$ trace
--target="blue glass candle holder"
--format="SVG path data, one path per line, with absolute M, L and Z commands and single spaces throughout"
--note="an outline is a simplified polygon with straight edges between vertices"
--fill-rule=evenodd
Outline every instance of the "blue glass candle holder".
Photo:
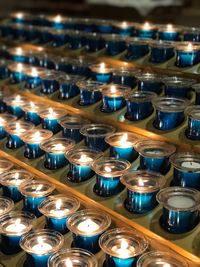
M 195 99 L 195 103 L 196 105 L 200 105 L 200 84 L 198 83 L 197 83 L 193 85 L 192 88 L 195 92 L 196 95 Z
M 1 139 L 5 138 L 7 134 L 5 128 L 5 127 L 8 123 L 8 122 L 10 123 L 16 121 L 17 118 L 15 116 L 8 114 L 0 114 L 0 139 Z
M 36 103 L 35 103 L 31 101 L 31 102 L 24 105 L 23 107 L 24 115 L 24 119 L 25 121 L 33 123 L 35 125 L 39 125 L 41 123 L 41 119 L 39 115 L 40 110 L 44 109 L 44 104 Z
M 8 64 L 8 68 L 10 76 L 10 83 L 17 84 L 22 82 L 25 81 L 26 77 L 25 70 L 26 70 L 26 66 L 24 64 L 20 63 L 13 63 L 9 65 Z
M 38 33 L 38 42 L 40 45 L 44 45 L 49 44 L 53 41 L 53 35 L 50 28 L 48 27 L 37 27 Z
M 174 55 L 174 45 L 172 43 L 164 41 L 153 41 L 155 42 L 151 42 L 150 45 L 151 50 L 150 59 L 151 62 L 157 64 L 165 62 L 172 58 Z
M 18 122 L 14 122 L 8 123 L 5 127 L 5 129 L 7 133 L 7 140 L 6 147 L 10 149 L 15 149 L 20 147 L 24 145 L 24 143 L 22 139 L 22 136 L 25 132 L 34 128 L 34 126 L 33 124 L 21 121 L 16 121 Z
M 16 23 L 20 24 L 24 24 L 28 18 L 27 19 L 27 14 L 28 16 L 30 15 L 23 12 L 16 12 L 18 13 L 14 13 L 10 14 L 10 16 L 13 22 Z
M 0 197 L 0 217 L 6 214 L 11 212 L 11 211 L 14 207 L 14 202 L 10 199 L 6 197 Z
M 200 40 L 200 32 L 199 28 L 191 27 L 184 27 L 183 32 L 183 40 L 187 42 L 199 42 Z
M 128 37 L 129 36 L 133 36 L 135 31 L 134 26 L 134 24 L 130 22 L 124 21 L 123 22 L 117 23 L 114 25 L 114 31 L 115 33 L 121 35 L 119 36 L 124 36 Z
M 95 18 L 94 25 L 94 31 L 100 33 L 108 34 L 113 32 L 114 27 L 113 22 L 112 20 L 96 19 Z
M 89 53 L 93 53 L 97 52 L 105 47 L 105 41 L 100 34 L 96 33 L 92 32 L 94 33 L 87 33 L 84 38 L 85 38 L 85 42 L 83 43 L 85 43 L 86 51 Z
M 51 31 L 53 38 L 53 42 L 52 46 L 55 47 L 60 47 L 66 44 L 67 44 L 67 43 L 69 40 L 69 32 L 65 30 L 59 29 L 51 29 Z
M 67 224 L 68 224 L 68 220 L 71 215 L 78 210 L 80 206 L 80 202 L 75 198 L 71 196 L 59 195 L 55 195 L 49 197 L 40 204 L 39 207 L 40 212 L 45 216 L 46 223 L 46 227 L 47 229 L 51 229 L 59 232 L 65 235 L 68 231 Z
M 108 197 L 113 196 L 119 193 L 124 189 L 124 185 L 120 182 L 120 177 L 130 168 L 131 164 L 127 161 L 122 159 L 108 158 L 101 158 L 97 160 L 93 163 L 92 167 L 96 174 L 96 183 L 94 186 L 93 190 L 96 195 L 103 197 Z
M 99 82 L 105 83 L 109 83 L 111 81 L 113 68 L 111 66 L 107 65 L 103 62 L 99 64 L 95 64 L 91 66 L 91 70 L 92 74 L 91 74 L 93 79 Z
M 26 75 L 26 78 L 25 87 L 29 89 L 33 89 L 38 87 L 41 86 L 41 82 L 40 73 L 42 73 L 45 71 L 41 68 L 32 67 L 30 70 L 25 71 Z
M 127 86 L 133 88 L 136 86 L 137 82 L 136 75 L 138 75 L 140 72 L 140 70 L 136 69 L 127 69 L 123 67 L 119 68 L 116 68 L 113 72 L 112 81 L 113 83 L 122 85 Z
M 78 21 L 76 23 L 76 29 L 77 29 L 84 32 L 88 33 L 92 33 L 95 32 L 95 28 L 94 25 L 95 19 L 91 18 L 78 18 Z
M 73 235 L 73 241 L 72 245 L 73 247 L 85 249 L 93 253 L 96 253 L 100 251 L 99 243 L 98 242 L 101 235 L 104 232 L 108 229 L 111 223 L 111 219 L 108 215 L 101 211 L 89 209 L 87 211 L 87 209 L 75 213 L 69 218 L 68 223 L 68 228 Z
M 160 189 L 165 183 L 165 178 L 161 175 L 157 173 L 145 171 L 136 171 L 129 173 L 122 176 L 121 179 L 122 184 L 124 184 L 127 190 L 127 197 L 124 203 L 125 207 L 129 212 L 137 214 L 143 214 L 148 212 L 154 209 L 158 204 L 156 197 L 157 194 Z
M 71 61 L 71 70 L 72 74 L 77 75 L 81 75 L 86 77 L 90 77 L 91 75 L 90 66 L 95 63 L 93 63 L 93 60 L 91 60 L 87 59 L 82 56 L 79 56 L 79 57 L 72 60 Z
M 110 148 L 110 156 L 119 159 L 124 159 L 130 162 L 132 162 L 136 159 L 138 155 L 135 149 L 135 146 L 139 139 L 139 136 L 129 132 L 118 132 L 113 134 L 112 134 L 107 137 L 106 137 L 105 141 L 109 144 Z
M 34 40 L 34 43 L 37 39 L 39 34 L 37 27 L 32 25 L 26 25 L 24 28 L 24 34 L 23 39 L 24 37 L 25 41 L 29 42 L 33 42 Z
M 4 100 L 5 104 L 6 102 L 7 108 L 8 113 L 9 113 L 17 117 L 17 118 L 21 118 L 24 114 L 23 107 L 26 103 L 27 105 L 27 100 L 28 100 L 27 98 L 20 95 L 13 95 L 15 96 L 6 97 Z
M 8 49 L 8 50 L 10 57 L 10 59 L 16 62 L 23 63 L 29 63 L 29 57 L 26 50 L 21 47 L 15 47 L 13 48 L 14 47 Z
M 24 156 L 25 157 L 29 159 L 33 159 L 41 157 L 45 152 L 40 145 L 45 139 L 45 141 L 49 139 L 53 136 L 53 133 L 51 131 L 47 130 L 39 129 L 35 128 L 24 133 L 21 137 L 24 143 L 25 143 Z
M 189 103 L 188 101 L 180 98 L 166 97 L 158 97 L 153 100 L 153 104 L 156 110 L 156 116 L 153 125 L 156 129 L 163 131 L 173 130 L 182 124 L 185 118 L 184 113 L 184 112 L 186 108 Z
M 0 80 L 1 80 L 5 79 L 9 77 L 9 72 L 8 67 L 9 61 L 7 61 L 3 59 L 1 59 L 0 62 Z
M 25 170 L 16 170 L 16 169 L 7 172 L 1 175 L 0 182 L 3 188 L 3 195 L 10 198 L 15 202 L 17 202 L 23 199 L 23 197 L 19 190 L 19 186 L 24 182 L 29 182 L 33 179 L 33 175 Z
M 46 95 L 52 94 L 58 90 L 59 90 L 59 83 L 57 79 L 60 74 L 60 73 L 50 70 L 52 71 L 44 71 L 44 72 L 40 74 L 41 82 L 41 93 L 45 94 Z
M 80 81 L 76 84 L 79 89 L 80 93 L 80 99 L 79 104 L 82 106 L 86 106 L 94 104 L 102 99 L 102 95 L 100 89 L 100 88 L 103 84 L 103 83 L 96 81 L 91 80 L 88 80 L 84 81 Z
M 136 266 L 137 261 L 140 255 L 141 255 L 147 250 L 148 246 L 148 242 L 144 236 L 138 232 L 129 228 L 114 228 L 114 229 L 107 231 L 101 236 L 99 241 L 102 251 L 106 254 L 106 258 L 104 262 L 104 267 L 121 267 L 119 266 L 128 267 L 132 267 Z
M 170 157 L 170 160 L 174 168 L 173 178 L 172 185 L 176 186 L 189 187 L 194 188 L 200 190 L 200 186 L 199 181 L 200 183 L 200 157 L 198 153 L 177 153 Z
M 127 110 L 125 116 L 125 118 L 131 121 L 137 121 L 142 120 L 148 117 L 152 114 L 154 109 L 153 106 L 152 101 L 156 96 L 156 94 L 152 92 L 144 91 L 135 91 L 130 94 L 126 96 L 126 104 Z
M 56 71 L 60 71 L 70 74 L 72 73 L 72 59 L 70 58 L 58 56 L 52 56 L 53 58 L 54 68 Z
M 84 137 L 85 141 L 85 145 L 89 147 L 90 148 L 102 151 L 106 150 L 109 146 L 105 141 L 105 138 L 111 134 L 112 134 L 115 132 L 115 128 L 109 125 L 103 124 L 87 124 L 81 128 L 80 132 Z
M 200 106 L 196 105 L 192 105 L 194 106 L 190 106 L 186 109 L 186 113 L 188 118 L 188 126 L 186 130 L 186 134 L 187 138 L 188 138 L 192 140 L 200 140 Z
M 171 165 L 169 159 L 169 158 L 176 150 L 175 146 L 171 144 L 165 142 L 153 140 L 144 140 L 137 143 L 135 149 L 136 147 L 136 152 L 137 150 L 140 155 L 140 169 L 145 170 L 166 174 L 169 170 Z
M 157 29 L 156 25 L 151 24 L 147 22 L 143 23 L 145 24 L 141 24 L 135 25 L 135 33 L 137 37 L 142 38 L 150 38 L 154 39 L 156 38 L 157 30 Z
M 181 68 L 194 66 L 200 62 L 200 55 L 199 50 L 200 52 L 200 47 L 197 45 L 191 44 L 193 43 L 187 43 L 189 44 L 185 44 L 181 45 L 181 44 L 176 46 L 176 66 Z
M 43 50 L 44 49 L 42 49 L 38 51 L 37 56 L 38 64 L 36 64 L 40 67 L 42 67 L 48 69 L 45 73 L 45 70 L 44 73 L 44 78 L 48 78 L 48 73 L 52 73 L 49 71 L 48 70 L 54 70 L 55 68 L 54 60 L 54 56 L 50 54 L 45 53 Z M 57 72 L 56 74 L 58 74 Z M 42 52 L 44 53 L 41 53 Z M 56 78 L 56 75 L 55 76 Z
M 124 37 L 119 35 L 111 34 L 107 34 L 103 36 L 103 38 L 105 42 L 106 54 L 110 56 L 115 56 L 121 53 L 126 50 L 126 43 Z
M 84 34 L 84 33 L 81 32 L 76 30 L 71 30 L 69 34 L 69 38 L 68 45 L 69 49 L 73 50 L 82 49 L 80 48 L 84 47 L 85 43 L 85 39 L 83 38 Z
M 65 157 L 65 153 L 66 153 L 73 148 L 75 144 L 74 140 L 62 138 L 51 138 L 51 139 L 46 141 L 46 140 L 40 144 L 40 149 L 41 147 L 42 151 L 45 151 L 45 159 L 44 164 L 45 168 L 52 170 L 55 170 L 63 167 L 67 165 L 68 162 L 66 158 Z
M 126 56 L 125 56 L 127 60 L 136 60 L 142 57 L 143 57 L 149 53 L 149 41 L 152 39 L 140 38 L 135 37 L 133 38 L 127 38 L 126 43 L 127 41 L 126 47 L 127 45 L 127 52 Z
M 200 195 L 199 191 L 193 189 L 177 187 L 169 187 L 161 190 L 157 195 L 157 201 L 163 206 L 163 210 L 160 219 L 160 224 L 163 229 L 168 232 L 175 234 L 179 234 L 188 232 L 192 230 L 199 222 L 199 211 Z
M 68 138 L 75 141 L 76 143 L 80 142 L 83 138 L 83 136 L 80 132 L 80 129 L 85 125 L 90 123 L 90 121 L 81 117 L 77 116 L 67 116 L 65 117 L 59 121 L 59 125 L 60 124 L 62 129 L 62 133 L 63 137 Z
M 69 18 L 66 18 L 58 14 L 59 15 L 53 16 L 48 16 L 48 19 L 47 17 L 50 27 L 51 27 L 55 29 L 63 29 L 65 28 L 65 24 L 67 23 Z
M 130 94 L 131 90 L 131 88 L 127 86 L 124 86 L 116 84 L 112 84 L 110 85 L 106 85 L 101 87 L 102 97 L 102 104 L 101 111 L 107 113 L 109 113 L 120 110 L 121 109 L 126 105 L 126 103 L 125 99 L 126 95 Z
M 158 30 L 158 38 L 159 40 L 170 41 L 179 41 L 180 39 L 180 34 L 182 30 L 180 27 L 174 26 L 170 24 L 166 24 L 168 25 L 162 25 Z
M 39 112 L 39 116 L 41 117 L 42 121 L 42 127 L 45 129 L 52 131 L 54 134 L 60 131 L 61 129 L 61 124 L 60 126 L 59 122 L 63 117 L 67 115 L 67 112 L 65 110 L 57 108 L 48 108 L 50 109 L 45 109 Z
M 153 92 L 157 94 L 161 94 L 163 90 L 163 86 L 162 77 L 159 75 L 154 74 L 150 73 L 142 73 L 138 75 L 137 74 L 138 84 L 138 90 L 143 91 Z
M 38 209 L 38 207 L 42 201 L 43 201 L 54 191 L 55 187 L 54 185 L 49 182 L 40 180 L 33 180 L 30 182 L 31 181 L 23 183 L 22 183 L 19 189 L 21 193 L 24 197 L 23 202 L 24 202 L 24 206 L 23 209 L 32 213 L 36 216 L 39 217 L 42 215 Z
M 48 229 L 44 230 L 44 229 L 40 230 L 36 230 L 29 233 L 24 236 L 23 237 L 20 241 L 20 245 L 23 251 L 24 250 L 27 254 L 27 258 L 25 264 L 25 266 L 39 267 L 44 266 L 42 267 L 47 267 L 48 265 L 48 260 L 51 255 L 55 253 L 62 248 L 64 241 L 64 237 L 59 232 Z
M 0 224 L 1 242 L 2 244 L 1 249 L 4 254 L 9 255 L 15 254 L 21 251 L 20 245 L 19 245 L 21 237 L 25 234 L 32 230 L 35 225 L 36 219 L 36 218 L 33 214 L 26 212 L 21 212 L 17 211 L 19 212 L 11 212 L 1 217 L 0 218 Z
M 92 168 L 92 165 L 94 161 L 103 155 L 102 153 L 96 150 L 85 147 L 78 147 L 80 148 L 73 149 L 67 153 L 66 152 L 66 157 L 69 162 L 69 171 L 67 177 L 71 182 L 79 183 L 87 180 L 93 177 L 95 173 L 94 172 Z

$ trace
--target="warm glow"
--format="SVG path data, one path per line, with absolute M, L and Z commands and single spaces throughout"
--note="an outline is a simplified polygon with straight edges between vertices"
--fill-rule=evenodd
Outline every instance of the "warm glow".
M 187 51 L 192 51 L 193 50 L 193 46 L 192 43 L 188 43 L 187 47 L 186 48 Z
M 32 140 L 33 139 L 35 140 L 40 139 L 41 135 L 39 131 L 35 132 L 32 136 Z
M 36 191 L 37 192 L 41 191 L 41 190 L 43 187 L 43 185 L 41 184 L 37 186 Z
M 145 22 L 143 28 L 147 30 L 150 29 L 150 25 L 149 22 Z
M 166 263 L 162 266 L 165 267 L 171 267 L 171 264 Z
M 86 163 L 84 162 L 90 162 L 91 160 L 91 158 L 84 154 L 81 154 L 80 159 L 79 161 L 82 162 Z
M 24 17 L 23 13 L 16 13 L 15 17 L 19 19 L 22 19 Z
M 110 88 L 111 93 L 116 93 L 117 91 L 116 87 L 115 87 L 113 84 Z
M 5 119 L 4 119 L 0 117 L 0 125 L 3 125 L 5 123 Z
M 167 24 L 167 31 L 171 32 L 172 30 L 173 32 L 173 25 L 171 24 Z
M 105 63 L 103 62 L 101 63 L 100 64 L 100 70 L 103 71 L 105 70 Z
M 17 71 L 19 71 L 19 72 L 23 70 L 23 67 L 22 63 L 18 63 L 17 66 Z
M 126 143 L 128 138 L 128 134 L 126 133 L 124 134 L 123 134 L 120 141 L 122 142 L 120 143 Z
M 38 76 L 38 72 L 36 68 L 32 68 L 31 71 L 31 76 L 33 77 L 37 77 Z
M 16 130 L 20 130 L 21 126 L 20 128 L 20 123 L 18 121 L 16 124 Z
M 30 104 L 31 108 L 35 108 L 35 106 L 34 102 L 31 101 Z
M 62 204 L 62 200 L 60 199 L 59 198 L 56 202 L 56 210 L 59 210 L 61 208 Z
M 141 179 L 139 179 L 138 182 L 138 186 L 143 187 L 144 185 L 144 181 Z
M 15 180 L 17 180 L 19 179 L 19 173 L 15 173 L 15 178 L 14 176 Z
M 122 28 L 127 28 L 128 25 L 126 21 L 123 21 L 121 25 Z
M 66 258 L 65 265 L 67 267 L 73 267 L 73 265 L 72 261 L 68 258 L 67 260 Z
M 62 16 L 61 15 L 57 15 L 54 19 L 54 22 L 59 23 L 62 21 Z
M 54 113 L 53 108 L 49 108 L 49 114 L 52 115 Z
M 110 167 L 106 166 L 105 167 L 105 171 L 109 173 L 112 171 Z
M 19 217 L 15 222 L 15 226 L 19 225 L 21 223 L 21 219 Z
M 18 95 L 15 97 L 15 101 L 21 101 L 21 97 L 22 96 Z
M 122 240 L 121 245 L 121 249 L 124 250 L 128 248 L 128 242 L 124 240 Z
M 44 243 L 43 238 L 39 236 L 37 239 L 37 242 L 42 246 Z
M 23 51 L 21 47 L 17 47 L 16 50 L 17 55 L 22 55 Z

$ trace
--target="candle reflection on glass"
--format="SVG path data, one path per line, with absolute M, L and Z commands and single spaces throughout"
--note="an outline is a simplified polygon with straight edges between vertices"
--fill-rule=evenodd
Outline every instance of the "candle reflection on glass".
M 31 101 L 30 102 L 30 103 L 25 104 L 23 107 L 24 113 L 24 117 L 25 121 L 33 123 L 35 125 L 37 125 L 41 123 L 41 119 L 39 115 L 40 110 L 44 109 L 44 104 L 36 103 L 35 103 Z
M 9 113 L 17 117 L 17 118 L 21 118 L 24 115 L 23 106 L 27 104 L 27 98 L 23 96 L 19 95 L 13 95 L 15 96 L 6 97 L 4 100 L 7 105 L 7 109 Z
M 110 82 L 111 81 L 112 73 L 112 67 L 103 62 L 102 63 L 93 65 L 91 66 L 92 76 L 93 79 L 99 82 L 106 83 Z

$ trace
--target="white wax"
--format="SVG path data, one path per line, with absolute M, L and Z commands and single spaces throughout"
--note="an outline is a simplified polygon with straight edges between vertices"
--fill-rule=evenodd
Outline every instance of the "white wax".
M 192 161 L 185 161 L 187 162 L 183 162 L 182 161 L 181 166 L 189 169 L 197 168 L 200 168 L 200 163 Z
M 90 163 L 94 160 L 92 158 L 84 154 L 81 154 L 79 160 L 78 158 L 77 163 L 81 164 L 82 162 L 82 164 L 85 163 Z
M 43 254 L 47 252 L 52 249 L 52 246 L 50 244 L 43 242 L 35 244 L 32 248 L 32 251 L 36 254 Z
M 6 231 L 9 232 L 18 233 L 24 231 L 26 229 L 26 225 L 25 225 L 21 223 L 13 223 L 11 224 L 6 227 Z
M 135 250 L 133 246 L 130 246 L 126 240 L 122 239 L 121 243 L 117 245 L 112 247 L 112 251 L 116 253 L 117 255 L 118 253 L 118 257 L 121 258 L 128 258 L 134 251 L 135 253 Z
M 188 197 L 184 196 L 173 196 L 169 198 L 168 201 L 167 201 L 170 206 L 176 208 L 192 208 L 190 207 L 194 206 L 195 202 L 194 200 Z
M 78 230 L 86 233 L 90 233 L 94 232 L 99 229 L 99 225 L 92 220 L 90 219 L 86 219 L 88 220 L 83 221 L 80 223 L 79 224 L 77 227 Z
M 51 211 L 50 209 L 50 213 L 53 217 L 54 215 L 56 219 L 56 217 L 61 217 L 67 214 L 69 211 L 68 209 L 59 209 L 61 210 L 56 209 L 52 209 Z

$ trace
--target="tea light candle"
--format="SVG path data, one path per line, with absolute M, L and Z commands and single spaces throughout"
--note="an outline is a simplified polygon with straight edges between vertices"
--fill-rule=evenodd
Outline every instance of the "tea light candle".
M 23 107 L 24 115 L 24 119 L 25 121 L 33 123 L 35 125 L 39 125 L 41 123 L 41 119 L 39 115 L 38 115 L 41 110 L 44 109 L 44 104 L 39 103 L 35 103 L 31 101 L 30 102 L 24 105 Z
M 87 124 L 81 128 L 80 133 L 84 136 L 85 140 L 85 145 L 89 147 L 89 148 L 96 149 L 102 151 L 106 150 L 109 146 L 108 145 L 105 141 L 105 138 L 111 134 L 115 132 L 115 128 L 109 125 L 103 124 Z
M 43 73 L 44 70 L 41 68 L 31 67 L 29 70 L 25 71 L 26 75 L 26 83 L 25 87 L 31 89 L 39 87 L 41 84 L 40 72 L 41 73 Z
M 70 139 L 60 138 L 52 138 L 50 139 L 46 141 L 46 140 L 40 144 L 40 148 L 44 151 L 45 151 L 45 160 L 44 164 L 45 168 L 52 170 L 58 169 L 63 167 L 67 165 L 68 162 L 65 157 L 65 153 L 66 153 L 74 147 L 75 143 L 74 141 Z
M 71 215 L 78 210 L 80 206 L 80 202 L 75 198 L 71 196 L 59 195 L 55 195 L 49 197 L 45 200 L 39 205 L 39 211 L 45 216 L 46 222 L 46 227 L 49 229 L 55 230 L 65 235 L 68 231 L 67 224 L 68 224 L 68 220 Z
M 45 94 L 46 95 L 52 94 L 59 89 L 59 81 L 58 83 L 57 78 L 60 73 L 57 72 L 52 70 L 50 71 L 45 70 L 46 71 L 42 71 L 44 72 L 40 74 L 41 82 L 41 93 Z
M 25 144 L 25 147 L 24 156 L 29 159 L 33 159 L 37 158 L 41 156 L 45 153 L 41 146 L 39 145 L 45 140 L 46 140 L 50 139 L 53 135 L 53 133 L 52 132 L 48 130 L 38 129 L 32 129 L 23 134 L 21 137 Z
M 120 35 L 123 36 L 132 36 L 134 33 L 134 24 L 130 22 L 126 21 L 124 21 L 122 22 L 116 23 L 114 26 L 114 31 L 117 32 L 115 33 Z
M 27 98 L 20 95 L 13 95 L 15 96 L 11 96 L 4 99 L 5 103 L 6 103 L 8 112 L 13 115 L 17 117 L 17 118 L 21 118 L 24 114 L 23 107 L 26 103 L 27 105 Z
M 95 32 L 104 33 L 108 33 L 106 34 L 112 33 L 114 28 L 113 21 L 109 20 L 99 19 L 95 19 L 94 23 L 95 25 Z
M 169 24 L 165 25 L 167 26 L 163 25 L 158 29 L 158 37 L 160 40 L 171 41 L 178 41 L 180 38 L 181 28 L 173 25 L 171 24 Z
M 105 41 L 106 54 L 110 56 L 115 56 L 121 53 L 126 50 L 126 45 L 125 38 L 122 36 L 114 34 L 107 34 L 103 36 L 103 38 Z
M 6 137 L 6 132 L 5 127 L 8 123 L 13 122 L 18 118 L 14 116 L 9 114 L 0 114 L 0 139 L 2 139 Z
M 120 177 L 130 168 L 131 164 L 127 161 L 122 159 L 106 158 L 102 158 L 95 160 L 92 166 L 96 174 L 96 184 L 94 185 L 94 189 L 93 189 L 96 194 L 102 197 L 107 197 L 115 195 L 119 193 L 124 189 L 124 185 L 120 182 Z
M 111 223 L 111 219 L 108 215 L 101 211 L 89 209 L 87 211 L 87 209 L 75 213 L 71 216 L 70 217 L 68 221 L 68 228 L 73 234 L 73 246 L 79 248 L 86 249 L 91 252 L 93 253 L 97 253 L 100 249 L 98 242 L 99 239 L 102 233 L 108 229 Z
M 59 232 L 48 229 L 46 230 L 36 230 L 27 234 L 21 239 L 20 244 L 21 248 L 28 254 L 27 260 L 26 261 L 27 265 L 34 267 L 47 267 L 48 260 L 51 255 L 55 253 L 62 248 L 64 242 L 64 238 Z
M 156 251 L 152 251 L 144 254 L 140 257 L 137 263 L 137 267 L 152 267 L 150 266 L 159 267 L 161 266 L 166 267 L 172 267 L 170 266 L 177 267 L 181 266 L 185 267 L 188 267 L 188 263 L 185 260 L 178 256 L 174 254 L 166 252 Z
M 200 140 L 200 106 L 196 105 L 197 106 L 194 105 L 190 106 L 186 109 L 186 113 L 188 118 L 188 128 L 186 130 L 186 135 L 189 139 L 194 140 Z
M 198 83 L 197 83 L 193 85 L 192 88 L 195 92 L 196 94 L 195 104 L 198 105 L 200 105 L 200 84 Z
M 16 170 L 16 169 L 7 172 L 3 174 L 1 174 L 0 179 L 0 183 L 3 187 L 3 195 L 10 198 L 15 202 L 16 202 L 20 201 L 23 197 L 20 192 L 19 190 L 19 186 L 24 182 L 29 182 L 33 179 L 33 175 L 31 173 L 24 170 Z
M 115 84 L 111 84 L 113 85 L 106 85 L 101 87 L 102 96 L 102 100 L 103 102 L 101 110 L 104 112 L 108 112 L 106 113 L 113 112 L 119 110 L 124 107 L 126 103 L 125 98 L 125 96 L 129 94 L 131 92 L 131 88 L 130 87 L 122 86 Z
M 10 161 L 2 159 L 0 159 L 0 175 L 11 170 L 13 168 L 14 164 Z
M 45 129 L 47 129 L 53 132 L 54 134 L 60 131 L 61 127 L 60 123 L 59 125 L 59 120 L 61 120 L 65 115 L 66 117 L 67 113 L 65 110 L 57 108 L 50 108 L 48 109 L 40 110 L 39 115 L 42 119 L 42 127 Z
M 189 67 L 198 64 L 200 61 L 200 55 L 199 50 L 200 52 L 200 46 L 192 44 L 193 43 L 189 43 L 184 45 L 181 44 L 176 46 L 176 66 L 183 68 L 184 67 Z
M 184 41 L 193 42 L 199 42 L 200 40 L 200 30 L 199 28 L 191 27 L 184 27 L 183 32 L 183 39 Z
M 77 264 L 81 266 L 96 267 L 98 266 L 98 264 L 97 260 L 94 255 L 90 252 L 86 250 L 80 249 L 62 249 L 62 250 L 55 254 L 50 257 L 48 263 L 48 267 L 69 267 L 76 266 Z
M 50 17 L 49 19 L 51 24 L 51 28 L 52 27 L 56 29 L 63 29 L 64 27 L 65 18 L 58 14 L 59 15 L 53 16 L 55 17 Z
M 165 62 L 170 59 L 174 56 L 174 46 L 172 42 L 162 41 L 163 40 L 159 41 L 155 41 L 150 43 L 151 52 L 150 57 L 150 61 L 153 63 L 157 64 Z
M 29 63 L 28 60 L 29 62 L 29 58 L 27 56 L 27 51 L 21 47 L 15 47 L 13 48 L 14 47 L 10 48 L 9 47 L 8 52 L 10 56 L 10 59 L 16 62 L 25 63 Z
M 21 249 L 19 245 L 20 240 L 22 236 L 32 230 L 35 225 L 36 219 L 36 218 L 33 214 L 26 212 L 11 212 L 1 217 L 0 218 L 0 224 L 1 242 L 2 244 L 1 249 L 3 253 L 8 255 L 18 253 Z
M 16 12 L 18 13 L 13 13 L 10 15 L 12 19 L 13 22 L 17 23 L 24 24 L 26 16 L 26 13 L 22 12 L 24 13 L 20 12 Z
M 124 159 L 130 161 L 128 162 L 133 162 L 137 157 L 137 153 L 134 148 L 136 144 L 139 140 L 139 136 L 129 132 L 119 132 L 108 136 L 105 140 L 110 146 L 110 156 L 119 159 Z
M 10 212 L 14 207 L 14 203 L 10 198 L 4 197 L 0 197 L 0 217 Z
M 156 25 L 151 24 L 148 22 L 143 23 L 145 24 L 141 24 L 135 25 L 135 28 L 136 36 L 142 38 L 150 38 L 155 39 L 156 37 L 157 29 Z
M 94 172 L 91 167 L 92 163 L 97 159 L 103 155 L 103 154 L 97 151 L 98 150 L 91 149 L 84 147 L 79 148 L 73 149 L 66 154 L 66 158 L 67 158 L 70 164 L 69 169 L 68 178 L 71 182 L 75 182 L 77 183 L 88 180 L 94 176 Z
M 91 66 L 92 78 L 97 81 L 99 82 L 106 83 L 110 82 L 112 77 L 112 71 L 113 71 L 112 67 L 103 62 L 99 64 L 95 64 Z
M 144 141 L 139 141 L 136 145 L 135 149 L 140 155 L 140 169 L 145 170 L 162 173 L 165 174 L 169 171 L 170 167 L 169 157 L 176 151 L 176 147 L 173 145 L 165 142 L 153 140 L 142 140 Z
M 159 75 L 158 75 L 151 73 L 142 73 L 136 76 L 138 80 L 138 90 L 143 91 L 153 92 L 157 94 L 158 94 L 162 93 L 163 85 L 162 81 L 162 77 Z
M 145 39 L 134 37 L 129 37 L 131 38 L 127 38 L 126 42 L 127 50 L 127 54 L 125 56 L 126 59 L 129 60 L 136 60 L 148 54 L 149 52 L 149 41 L 152 39 L 144 38 Z
M 100 243 L 101 248 L 106 255 L 106 258 L 104 264 L 105 267 L 118 267 L 122 266 L 125 267 L 129 267 L 136 266 L 137 261 L 138 257 L 146 251 L 148 247 L 148 242 L 144 236 L 136 231 L 129 228 L 114 228 L 116 229 L 109 230 L 104 233 L 100 238 L 99 244 Z
M 178 187 L 169 187 L 161 190 L 157 195 L 157 201 L 163 206 L 163 210 L 162 215 L 160 218 L 160 224 L 164 230 L 174 234 L 178 234 L 185 233 L 193 229 L 199 222 L 199 213 L 200 195 L 199 191 L 193 189 Z
M 121 68 L 117 68 L 113 71 L 112 82 L 116 84 L 119 84 L 133 88 L 136 86 L 136 75 L 138 75 L 141 71 L 137 69 L 128 69 L 124 67 L 119 67 Z
M 24 197 L 24 209 L 27 211 L 29 211 L 36 215 L 38 217 L 40 217 L 42 215 L 38 209 L 39 204 L 44 200 L 45 200 L 47 196 L 48 196 L 54 191 L 55 187 L 54 185 L 46 181 L 38 180 L 32 180 L 34 181 L 24 183 L 22 184 L 21 185 L 19 189 L 22 194 Z
M 160 189 L 161 188 L 162 188 L 165 183 L 165 178 L 161 175 L 157 173 L 145 171 L 135 171 L 130 173 L 126 174 L 121 177 L 121 183 L 124 184 L 127 190 L 127 197 L 124 203 L 126 209 L 131 212 L 134 213 L 139 214 L 143 214 L 148 212 L 155 208 L 158 204 L 157 200 L 156 199 L 156 195 Z
M 60 124 L 62 129 L 62 133 L 63 137 L 68 138 L 73 140 L 77 143 L 81 141 L 83 139 L 83 135 L 80 133 L 80 129 L 85 125 L 88 125 L 90 121 L 86 119 L 81 117 L 75 116 L 71 115 L 73 116 L 67 116 L 60 120 L 59 123 Z
M 14 122 L 8 123 L 5 127 L 5 129 L 7 133 L 7 142 L 6 144 L 7 148 L 11 149 L 15 149 L 20 147 L 25 144 L 24 143 L 21 137 L 25 132 L 34 128 L 34 126 L 33 124 L 21 121 L 16 121 L 18 122 Z
M 196 188 L 196 189 L 200 190 L 200 154 L 196 153 L 176 153 L 170 157 L 170 160 L 174 168 L 173 181 L 172 180 L 173 185 L 177 186 L 188 187 Z
M 20 82 L 25 81 L 26 77 L 25 71 L 27 67 L 26 66 L 25 64 L 19 63 L 13 63 L 9 65 L 8 64 L 9 73 L 10 71 L 11 83 L 17 84 L 15 83 L 22 83 Z

